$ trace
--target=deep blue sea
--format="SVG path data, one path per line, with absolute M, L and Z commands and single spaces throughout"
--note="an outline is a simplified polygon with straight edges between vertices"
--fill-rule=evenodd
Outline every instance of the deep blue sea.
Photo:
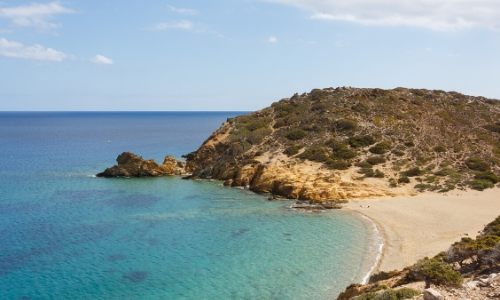
M 218 181 L 188 181 L 176 176 L 156 178 L 126 179 L 97 178 L 93 175 L 116 163 L 115 158 L 125 150 L 161 162 L 168 153 L 181 160 L 181 155 L 196 150 L 206 138 L 228 118 L 243 113 L 233 112 L 135 112 L 131 113 L 49 112 L 0 112 L 0 299 L 334 299 L 349 283 L 361 281 L 375 261 L 377 243 L 372 224 L 352 213 L 338 210 L 324 213 L 307 213 L 288 209 L 289 202 L 269 202 L 265 196 L 238 189 L 222 187 Z

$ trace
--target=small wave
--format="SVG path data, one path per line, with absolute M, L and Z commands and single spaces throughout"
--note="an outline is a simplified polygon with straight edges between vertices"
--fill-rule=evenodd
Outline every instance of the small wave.
M 69 174 L 68 177 L 85 177 L 96 178 L 96 175 L 92 174 Z
M 383 248 L 385 244 L 385 241 L 382 236 L 375 223 L 364 215 L 360 215 L 365 219 L 368 220 L 372 225 L 375 238 L 372 247 L 376 248 L 377 253 L 374 264 L 372 265 L 370 269 L 367 273 L 362 279 L 361 284 L 365 284 L 369 281 L 370 276 L 377 266 L 382 255 Z

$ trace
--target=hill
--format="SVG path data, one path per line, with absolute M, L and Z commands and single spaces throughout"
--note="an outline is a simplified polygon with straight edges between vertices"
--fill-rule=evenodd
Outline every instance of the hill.
M 225 185 L 246 187 L 258 193 L 271 193 L 288 198 L 319 202 L 366 197 L 409 194 L 425 190 L 445 192 L 458 188 L 481 190 L 492 187 L 500 181 L 500 104 L 498 100 L 463 95 L 459 93 L 433 90 L 397 88 L 390 90 L 342 87 L 338 88 L 315 89 L 301 95 L 296 94 L 253 113 L 229 119 L 205 141 L 199 149 L 186 155 L 186 171 L 193 174 L 190 178 L 207 178 L 225 180 Z

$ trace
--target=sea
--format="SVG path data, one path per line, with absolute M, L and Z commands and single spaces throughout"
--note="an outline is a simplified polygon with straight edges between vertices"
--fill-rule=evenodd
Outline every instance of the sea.
M 116 157 L 126 150 L 161 163 L 168 153 L 182 161 L 181 156 L 195 150 L 228 118 L 246 112 L 0 112 L 0 299 L 301 299 L 334 299 L 348 284 L 365 281 L 379 254 L 382 241 L 373 224 L 359 215 L 343 210 L 315 213 L 291 210 L 289 206 L 293 201 L 268 201 L 266 195 L 259 195 L 247 190 L 223 187 L 220 181 L 183 180 L 178 176 L 150 178 L 95 178 L 96 174 L 115 164 Z

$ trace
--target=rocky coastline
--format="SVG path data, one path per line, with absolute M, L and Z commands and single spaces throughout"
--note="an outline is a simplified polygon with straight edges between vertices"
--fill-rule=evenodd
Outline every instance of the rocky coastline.
M 444 193 L 457 189 L 462 190 L 469 189 L 482 190 L 493 187 L 500 182 L 500 102 L 496 100 L 469 96 L 451 92 L 399 88 L 391 90 L 340 87 L 313 90 L 309 93 L 285 98 L 251 114 L 228 119 L 195 151 L 185 155 L 186 162 L 180 162 L 168 155 L 162 165 L 127 152 L 118 156 L 117 165 L 98 174 L 99 177 L 130 177 L 184 175 L 186 179 L 209 179 L 222 180 L 226 186 L 247 188 L 257 193 L 274 195 L 322 205 L 337 201 L 356 199 L 414 195 L 420 192 L 433 191 Z
M 500 104 L 498 100 L 463 95 L 459 93 L 399 88 L 393 90 L 342 88 L 317 90 L 286 98 L 252 114 L 229 119 L 202 144 L 199 149 L 184 156 L 186 162 L 180 162 L 168 155 L 162 165 L 125 151 L 118 157 L 116 165 L 96 175 L 100 177 L 145 177 L 183 175 L 183 179 L 222 180 L 224 186 L 244 188 L 262 194 L 271 194 L 268 200 L 297 200 L 289 208 L 307 211 L 318 211 L 341 208 L 346 201 L 414 196 L 420 193 L 431 192 L 445 196 L 454 191 L 482 191 L 500 185 Z M 391 299 L 409 296 L 419 299 L 483 299 L 497 295 L 495 274 L 500 272 L 500 258 L 493 265 L 477 264 L 472 273 L 455 265 L 451 258 L 441 254 L 432 259 L 432 268 L 450 268 L 466 277 L 464 286 L 451 287 L 438 280 L 432 290 L 421 288 L 422 280 L 415 277 L 418 272 L 408 267 L 401 271 L 383 272 L 372 276 L 368 285 L 351 285 L 337 299 Z M 490 234 L 488 250 L 497 251 L 500 240 L 498 232 Z M 476 253 L 468 258 L 473 262 L 486 252 Z M 439 219 L 439 215 L 431 214 L 430 220 Z M 408 213 L 402 208 L 402 215 Z

